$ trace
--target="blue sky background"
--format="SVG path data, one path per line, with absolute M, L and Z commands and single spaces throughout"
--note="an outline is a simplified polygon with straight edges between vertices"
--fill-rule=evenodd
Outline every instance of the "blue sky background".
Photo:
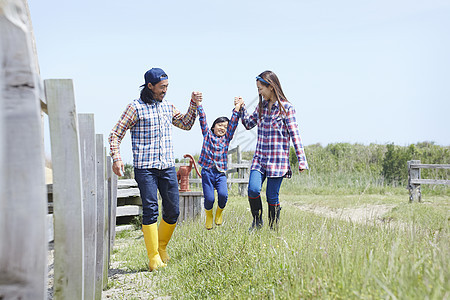
M 372 143 L 405 145 L 423 141 L 433 141 L 440 145 L 450 145 L 450 1 L 429 0 L 373 1 L 345 0 L 213 1 L 84 1 L 29 0 L 29 4 L 37 48 L 42 79 L 70 78 L 74 81 L 76 105 L 78 113 L 95 113 L 96 132 L 104 134 L 105 140 L 127 104 L 139 96 L 139 87 L 143 82 L 143 75 L 150 67 L 162 67 L 170 77 L 167 98 L 181 111 L 186 112 L 192 90 L 204 93 L 204 107 L 210 124 L 219 116 L 231 116 L 234 96 L 242 96 L 253 111 L 257 94 L 254 77 L 266 69 L 277 73 L 287 98 L 294 104 L 304 144 L 347 142 L 368 144 Z M 202 142 L 201 130 L 197 122 L 190 132 L 174 128 L 175 156 L 181 158 L 184 153 L 200 153 Z M 256 128 L 247 133 L 240 124 L 233 146 L 240 142 L 248 150 L 254 150 Z M 132 162 L 130 137 L 128 132 L 121 149 L 124 162 Z

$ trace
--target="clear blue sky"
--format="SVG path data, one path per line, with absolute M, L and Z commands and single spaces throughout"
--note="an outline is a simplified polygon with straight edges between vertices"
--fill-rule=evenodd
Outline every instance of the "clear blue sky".
M 150 67 L 162 67 L 170 77 L 167 98 L 181 111 L 186 112 L 192 90 L 203 91 L 205 109 L 209 123 L 219 116 L 230 116 L 234 96 L 242 96 L 253 111 L 256 95 L 255 76 L 265 70 L 272 70 L 277 74 L 287 97 L 294 104 L 304 144 L 347 142 L 368 144 L 372 143 L 405 145 L 423 141 L 433 141 L 440 145 L 450 145 L 450 1 L 392 0 L 362 1 L 358 0 L 229 1 L 84 1 L 29 0 L 42 79 L 69 78 L 74 80 L 76 104 L 78 113 L 94 113 L 96 131 L 106 137 L 128 103 L 139 96 L 139 87 L 143 82 L 143 75 Z M 185 153 L 200 153 L 202 142 L 200 127 L 197 122 L 190 132 L 174 128 L 175 155 L 180 158 Z M 241 143 L 249 150 L 254 148 L 255 131 L 246 132 L 240 124 L 233 145 Z M 125 162 L 132 162 L 130 139 L 129 132 L 120 149 Z

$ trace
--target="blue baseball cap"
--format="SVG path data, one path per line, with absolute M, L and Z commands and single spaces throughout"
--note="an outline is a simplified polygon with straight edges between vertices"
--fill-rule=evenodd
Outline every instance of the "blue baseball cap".
M 162 69 L 158 68 L 152 68 L 145 73 L 144 76 L 145 83 L 142 85 L 140 86 L 142 87 L 147 86 L 149 82 L 150 83 L 153 85 L 154 85 L 163 80 L 169 79 L 168 78 L 168 76 Z

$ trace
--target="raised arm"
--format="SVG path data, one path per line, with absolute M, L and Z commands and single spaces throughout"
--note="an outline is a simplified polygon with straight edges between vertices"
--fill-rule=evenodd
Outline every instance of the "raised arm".
M 233 136 L 238 125 L 239 117 L 239 112 L 244 103 L 242 97 L 236 97 L 235 100 L 234 105 L 235 103 L 235 108 L 233 109 L 231 118 L 227 128 L 226 137 L 227 140 L 230 141 L 232 140 Z
M 298 159 L 299 167 L 300 172 L 308 169 L 308 164 L 299 132 L 298 124 L 295 117 L 295 108 L 292 106 L 287 110 L 285 120 L 286 124 L 290 137 L 293 143 L 296 154 Z
M 172 124 L 177 127 L 184 130 L 190 130 L 192 127 L 195 121 L 197 109 L 197 106 L 195 102 L 191 98 L 190 104 L 188 110 L 186 114 L 183 114 L 173 106 L 173 115 Z
M 235 110 L 233 109 L 231 118 L 228 124 L 226 135 L 226 139 L 229 141 L 231 141 L 238 125 L 239 117 L 239 113 Z
M 205 135 L 207 134 L 209 129 L 208 128 L 207 120 L 206 119 L 206 115 L 204 111 L 203 106 L 200 104 L 201 105 L 197 106 L 197 111 L 199 115 L 199 120 L 203 136 L 207 136 Z
M 258 107 L 256 107 L 254 112 L 252 113 L 254 114 L 249 115 L 246 109 L 246 108 L 244 104 L 241 108 L 240 113 L 241 121 L 244 127 L 248 130 L 249 130 L 256 126 L 257 125 L 258 115 Z
M 240 113 L 241 121 L 243 125 L 248 131 L 257 125 L 258 117 L 258 107 L 257 107 L 252 115 L 248 115 L 245 104 L 244 103 L 242 97 L 235 97 L 234 103 L 237 105 L 237 103 L 241 102 Z

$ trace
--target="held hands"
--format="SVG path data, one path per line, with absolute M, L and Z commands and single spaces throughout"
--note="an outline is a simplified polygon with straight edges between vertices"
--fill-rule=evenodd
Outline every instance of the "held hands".
M 239 97 L 235 97 L 234 100 L 235 109 L 238 113 L 239 112 L 241 108 L 244 104 L 244 101 L 242 97 L 240 95 Z
M 203 97 L 202 96 L 202 92 L 192 92 L 191 98 L 196 104 L 198 106 L 202 104 Z

